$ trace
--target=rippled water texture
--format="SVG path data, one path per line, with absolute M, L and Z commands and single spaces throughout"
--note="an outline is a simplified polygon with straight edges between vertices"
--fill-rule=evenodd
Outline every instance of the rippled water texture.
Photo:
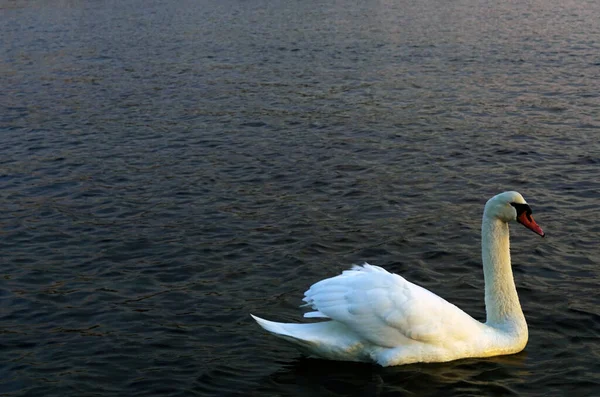
M 328 395 L 501 396 L 600 396 L 599 214 L 600 126 L 600 3 L 592 0 L 475 1 L 407 0 L 324 1 L 306 0 L 142 1 L 0 1 L 1 64 L 0 131 L 0 396 Z M 526 351 L 515 356 L 389 368 L 303 359 L 293 348 L 263 332 L 251 319 L 249 312 L 279 321 L 299 321 L 301 295 L 309 285 L 364 260 L 381 265 L 443 296 L 477 318 L 484 319 L 483 288 L 479 242 L 480 217 L 486 198 L 512 188 L 526 196 L 547 239 L 513 226 L 512 249 L 515 277 L 531 334 Z

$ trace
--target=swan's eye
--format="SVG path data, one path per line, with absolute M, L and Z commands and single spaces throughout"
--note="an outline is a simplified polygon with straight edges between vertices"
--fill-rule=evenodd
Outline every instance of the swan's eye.
M 517 218 L 519 218 L 524 212 L 527 218 L 527 219 L 531 221 L 531 217 L 532 211 L 529 205 L 528 204 L 516 203 L 509 203 L 516 209 L 517 213 Z

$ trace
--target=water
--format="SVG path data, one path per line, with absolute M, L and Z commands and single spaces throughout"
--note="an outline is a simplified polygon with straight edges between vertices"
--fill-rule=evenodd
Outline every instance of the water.
M 0 396 L 318 395 L 519 396 L 559 395 L 588 396 L 600 395 L 599 215 L 600 2 L 577 0 L 538 0 L 519 2 L 366 0 L 342 2 L 256 0 L 194 1 L 6 1 L 1 2 L 0 191 Z M 480 217 L 486 198 L 509 188 L 522 192 L 548 236 L 544 240 L 515 224 L 512 229 L 512 250 L 515 276 L 531 336 L 526 351 L 513 356 L 391 368 L 303 359 L 293 348 L 269 336 L 250 320 L 249 312 L 278 321 L 299 321 L 302 292 L 312 283 L 365 260 L 380 265 L 438 293 L 477 318 L 484 319 L 483 284 L 479 248 Z

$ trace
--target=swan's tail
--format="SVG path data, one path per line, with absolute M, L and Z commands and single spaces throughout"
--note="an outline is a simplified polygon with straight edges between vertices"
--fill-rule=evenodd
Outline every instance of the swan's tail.
M 250 314 L 253 319 L 264 329 L 267 331 L 277 335 L 287 336 L 291 336 L 288 330 L 287 331 L 285 325 L 294 325 L 292 324 L 279 323 L 263 319 L 254 315 Z
M 351 361 L 363 361 L 359 358 L 363 355 L 364 347 L 358 337 L 343 324 L 336 321 L 328 321 L 313 323 L 294 324 L 292 323 L 280 323 L 267 320 L 258 317 L 251 314 L 252 317 L 262 328 L 276 336 L 294 344 L 300 351 L 309 356 L 329 359 Z

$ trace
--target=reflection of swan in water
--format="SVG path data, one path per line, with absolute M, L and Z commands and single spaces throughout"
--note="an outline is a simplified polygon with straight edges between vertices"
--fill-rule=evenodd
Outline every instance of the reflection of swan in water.
M 465 395 L 465 388 L 470 392 L 466 394 L 481 395 L 511 395 L 515 392 L 509 388 L 515 382 L 525 382 L 522 363 L 526 357 L 526 352 L 509 356 L 501 356 L 484 359 L 466 359 L 434 364 L 413 364 L 404 366 L 383 368 L 363 363 L 339 362 L 334 364 L 330 361 L 317 359 L 303 358 L 285 366 L 280 370 L 261 380 L 261 395 L 310 396 L 324 395 L 351 396 L 407 395 L 424 397 L 429 396 L 440 396 Z
M 543 232 L 531 216 L 531 209 L 518 192 L 504 192 L 493 197 L 485 205 L 482 224 L 482 257 L 485 282 L 486 324 L 479 322 L 454 305 L 429 291 L 379 267 L 368 265 L 358 266 L 335 277 L 323 280 L 313 285 L 305 294 L 304 302 L 314 311 L 306 313 L 305 317 L 326 319 L 331 321 L 303 324 L 277 323 L 252 316 L 264 329 L 292 343 L 309 356 L 337 360 L 372 362 L 385 366 L 423 362 L 442 362 L 471 357 L 486 357 L 521 352 L 527 343 L 528 331 L 513 279 L 510 256 L 508 222 L 517 221 L 543 237 Z

